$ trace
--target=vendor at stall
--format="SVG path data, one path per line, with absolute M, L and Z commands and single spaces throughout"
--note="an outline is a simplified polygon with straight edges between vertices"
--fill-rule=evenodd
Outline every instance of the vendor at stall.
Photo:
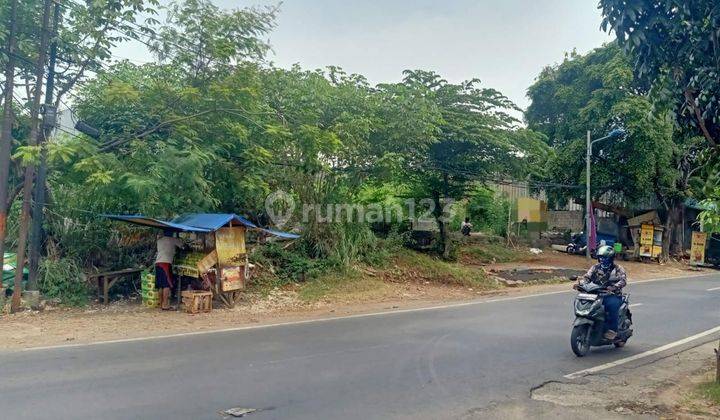
M 161 303 L 161 309 L 165 311 L 172 310 L 170 303 L 171 290 L 173 286 L 172 265 L 177 248 L 184 248 L 184 244 L 181 239 L 173 236 L 173 232 L 166 229 L 157 241 L 157 254 L 155 264 L 156 286 L 160 291 Z

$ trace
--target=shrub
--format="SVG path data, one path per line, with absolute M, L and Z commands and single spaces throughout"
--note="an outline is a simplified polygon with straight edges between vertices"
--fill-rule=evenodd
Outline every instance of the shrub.
M 510 206 L 509 201 L 492 190 L 486 187 L 479 187 L 473 193 L 468 202 L 467 209 L 467 214 L 474 226 L 475 230 L 484 231 L 498 235 L 505 236 L 507 230 L 508 218 L 508 213 Z
M 395 254 L 401 250 L 408 237 L 408 232 L 398 233 L 398 229 L 394 227 L 390 230 L 385 238 L 377 238 L 369 229 L 367 225 L 350 225 L 328 224 L 327 229 L 338 236 L 334 237 L 328 235 L 322 237 L 323 242 L 312 243 L 306 239 L 302 239 L 286 250 L 281 243 L 270 243 L 257 247 L 251 258 L 255 262 L 268 269 L 271 267 L 275 278 L 271 279 L 266 278 L 258 279 L 260 283 L 270 283 L 275 286 L 302 280 L 314 280 L 323 275 L 334 272 L 346 275 L 357 262 L 375 266 L 382 266 Z
M 59 299 L 62 304 L 73 306 L 83 306 L 87 304 L 88 298 L 88 288 L 82 271 L 76 261 L 70 258 L 45 258 L 40 261 L 39 270 L 39 288 L 43 295 L 49 298 L 54 298 Z
M 275 243 L 270 243 L 257 248 L 257 252 L 253 254 L 253 261 L 267 268 L 272 267 L 276 277 L 274 285 L 285 284 L 303 279 L 311 279 L 326 271 L 329 265 L 326 261 L 311 258 L 307 256 L 306 246 L 303 242 L 299 242 L 296 246 L 290 249 L 283 248 L 281 244 Z

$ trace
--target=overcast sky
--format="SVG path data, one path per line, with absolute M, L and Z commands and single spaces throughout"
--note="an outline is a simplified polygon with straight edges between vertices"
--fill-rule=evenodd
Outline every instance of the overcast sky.
M 498 89 L 524 109 L 527 105 L 526 90 L 543 67 L 562 60 L 564 54 L 574 48 L 583 53 L 600 46 L 611 39 L 599 29 L 601 17 L 595 0 L 286 0 L 282 4 L 277 27 L 269 36 L 274 52 L 269 58 L 278 66 L 287 67 L 297 62 L 305 68 L 318 68 L 333 64 L 342 67 L 348 72 L 364 74 L 372 83 L 399 81 L 404 69 L 422 69 L 436 71 L 449 81 L 455 82 L 476 77 L 486 86 Z M 117 55 L 141 61 L 151 61 L 149 54 L 137 45 L 124 45 L 116 50 Z M 217 5 L 227 8 L 272 4 L 278 1 L 258 0 L 214 0 Z

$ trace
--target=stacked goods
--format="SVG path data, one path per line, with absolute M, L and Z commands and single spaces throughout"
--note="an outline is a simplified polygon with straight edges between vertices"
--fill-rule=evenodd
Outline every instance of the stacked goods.
M 143 272 L 141 278 L 141 287 L 142 301 L 144 306 L 151 308 L 155 308 L 159 307 L 160 301 L 159 293 L 155 286 L 155 275 L 149 272 Z
M 205 254 L 198 252 L 190 252 L 178 256 L 174 261 L 173 268 L 176 274 L 179 275 L 198 278 L 200 273 L 197 267 L 199 262 L 205 257 Z

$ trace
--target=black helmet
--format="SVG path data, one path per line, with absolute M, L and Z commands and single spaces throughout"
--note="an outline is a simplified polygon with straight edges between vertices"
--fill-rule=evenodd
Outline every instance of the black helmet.
M 597 252 L 597 257 L 599 262 L 603 268 L 607 268 L 611 267 L 614 263 L 615 252 L 612 246 L 604 245 L 599 248 Z

